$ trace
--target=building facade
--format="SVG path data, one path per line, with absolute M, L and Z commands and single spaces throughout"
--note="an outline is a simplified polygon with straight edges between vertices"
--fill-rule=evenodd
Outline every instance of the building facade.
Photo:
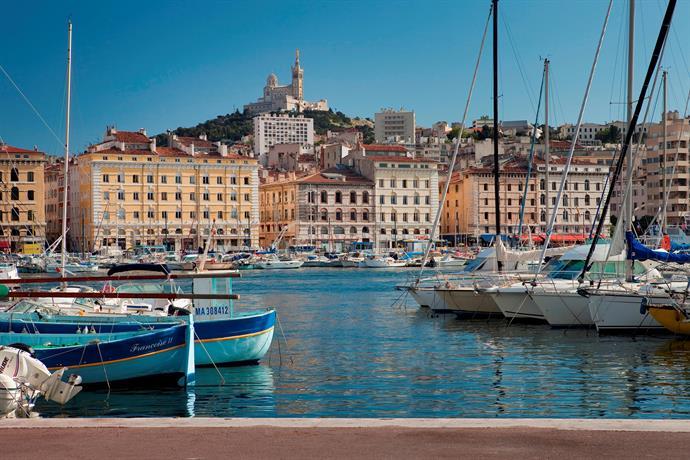
M 267 165 L 267 158 L 270 148 L 277 144 L 298 144 L 306 151 L 313 152 L 314 144 L 314 120 L 300 115 L 295 116 L 286 114 L 266 114 L 257 116 L 253 119 L 254 135 L 254 154 L 258 156 L 263 165 Z
M 273 244 L 284 229 L 282 246 L 293 245 L 311 245 L 325 250 L 338 251 L 347 250 L 353 242 L 372 242 L 374 219 L 373 182 L 355 172 L 350 168 L 341 165 L 299 178 L 292 174 L 264 182 L 261 187 L 261 246 L 268 247 Z
M 0 230 L 0 251 L 25 252 L 35 252 L 41 250 L 46 237 L 44 168 L 47 160 L 45 154 L 36 150 L 29 150 L 11 146 L 6 144 L 0 144 Z
M 385 109 L 375 114 L 375 123 L 374 130 L 376 143 L 396 143 L 400 142 L 409 145 L 415 145 L 415 115 L 414 111 L 410 111 L 389 109 Z
M 317 110 L 328 111 L 328 102 L 324 99 L 314 102 L 309 102 L 304 100 L 304 69 L 300 66 L 299 55 L 299 50 L 296 50 L 295 62 L 291 69 L 292 80 L 290 84 L 286 85 L 280 85 L 277 76 L 272 73 L 267 78 L 266 85 L 263 90 L 263 95 L 255 102 L 244 105 L 244 110 L 251 115 L 273 112 L 290 111 Z
M 229 153 L 221 146 L 206 145 L 204 139 L 197 139 L 202 148 L 194 146 L 189 153 L 177 147 L 158 147 L 154 138 L 149 139 L 144 130 L 129 132 L 108 128 L 102 142 L 89 147 L 86 152 L 76 157 L 70 175 L 70 246 L 72 250 L 89 252 L 105 246 L 119 246 L 125 249 L 141 245 L 165 245 L 171 250 L 195 250 L 204 245 L 212 231 L 215 235 L 212 247 L 219 251 L 258 247 L 259 214 L 258 203 L 258 164 L 254 158 Z

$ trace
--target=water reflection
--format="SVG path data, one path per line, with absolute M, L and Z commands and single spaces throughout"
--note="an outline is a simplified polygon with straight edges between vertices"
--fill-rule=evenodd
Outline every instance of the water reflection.
M 261 365 L 219 369 L 226 381 L 222 386 L 215 368 L 198 370 L 196 387 L 188 391 L 173 390 L 142 392 L 84 392 L 64 408 L 44 403 L 39 408 L 45 416 L 194 416 L 437 417 L 690 417 L 690 342 L 653 337 L 600 337 L 588 330 L 552 330 L 545 326 L 512 324 L 494 320 L 457 320 L 452 316 L 434 316 L 415 307 L 392 288 L 405 276 L 401 270 L 370 270 L 304 269 L 268 272 L 247 272 L 233 285 L 242 296 L 242 306 L 252 308 L 275 305 L 282 328 L 277 326 L 273 346 Z

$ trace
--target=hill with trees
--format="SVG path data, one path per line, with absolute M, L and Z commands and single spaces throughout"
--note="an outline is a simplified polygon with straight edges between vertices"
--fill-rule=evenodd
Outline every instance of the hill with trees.
M 221 141 L 231 143 L 239 142 L 245 136 L 252 134 L 253 130 L 252 116 L 246 113 L 236 111 L 232 114 L 220 115 L 213 119 L 207 120 L 192 127 L 177 127 L 172 133 L 183 136 L 197 137 L 201 134 L 206 134 L 209 141 Z M 305 111 L 303 116 L 314 119 L 314 127 L 316 134 L 323 135 L 329 130 L 333 131 L 354 128 L 363 133 L 364 143 L 371 143 L 374 139 L 373 121 L 369 119 L 362 119 L 358 117 L 351 118 L 339 111 L 328 110 L 330 111 Z M 156 135 L 157 145 L 167 145 L 167 133 L 163 133 Z

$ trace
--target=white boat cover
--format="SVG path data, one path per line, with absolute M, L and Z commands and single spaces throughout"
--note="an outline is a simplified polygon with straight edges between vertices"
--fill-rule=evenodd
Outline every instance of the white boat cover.
M 542 253 L 541 249 L 522 251 L 517 251 L 508 249 L 500 238 L 496 241 L 496 252 L 498 260 L 504 263 L 531 262 L 538 262 Z M 545 257 L 550 257 L 564 254 L 564 253 L 573 248 L 573 246 L 549 248 L 548 247 L 545 253 Z

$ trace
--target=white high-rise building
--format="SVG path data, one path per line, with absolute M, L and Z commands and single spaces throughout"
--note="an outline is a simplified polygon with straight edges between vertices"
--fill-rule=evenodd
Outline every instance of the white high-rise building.
M 389 109 L 383 109 L 382 111 L 375 114 L 375 141 L 378 143 L 402 143 L 412 145 L 415 143 L 415 115 L 414 111 L 409 111 Z
M 253 121 L 254 127 L 254 153 L 259 156 L 260 161 L 265 165 L 268 152 L 271 146 L 278 144 L 300 144 L 302 148 L 312 152 L 314 143 L 314 120 L 300 115 L 294 116 L 286 114 L 265 114 L 254 117 Z

